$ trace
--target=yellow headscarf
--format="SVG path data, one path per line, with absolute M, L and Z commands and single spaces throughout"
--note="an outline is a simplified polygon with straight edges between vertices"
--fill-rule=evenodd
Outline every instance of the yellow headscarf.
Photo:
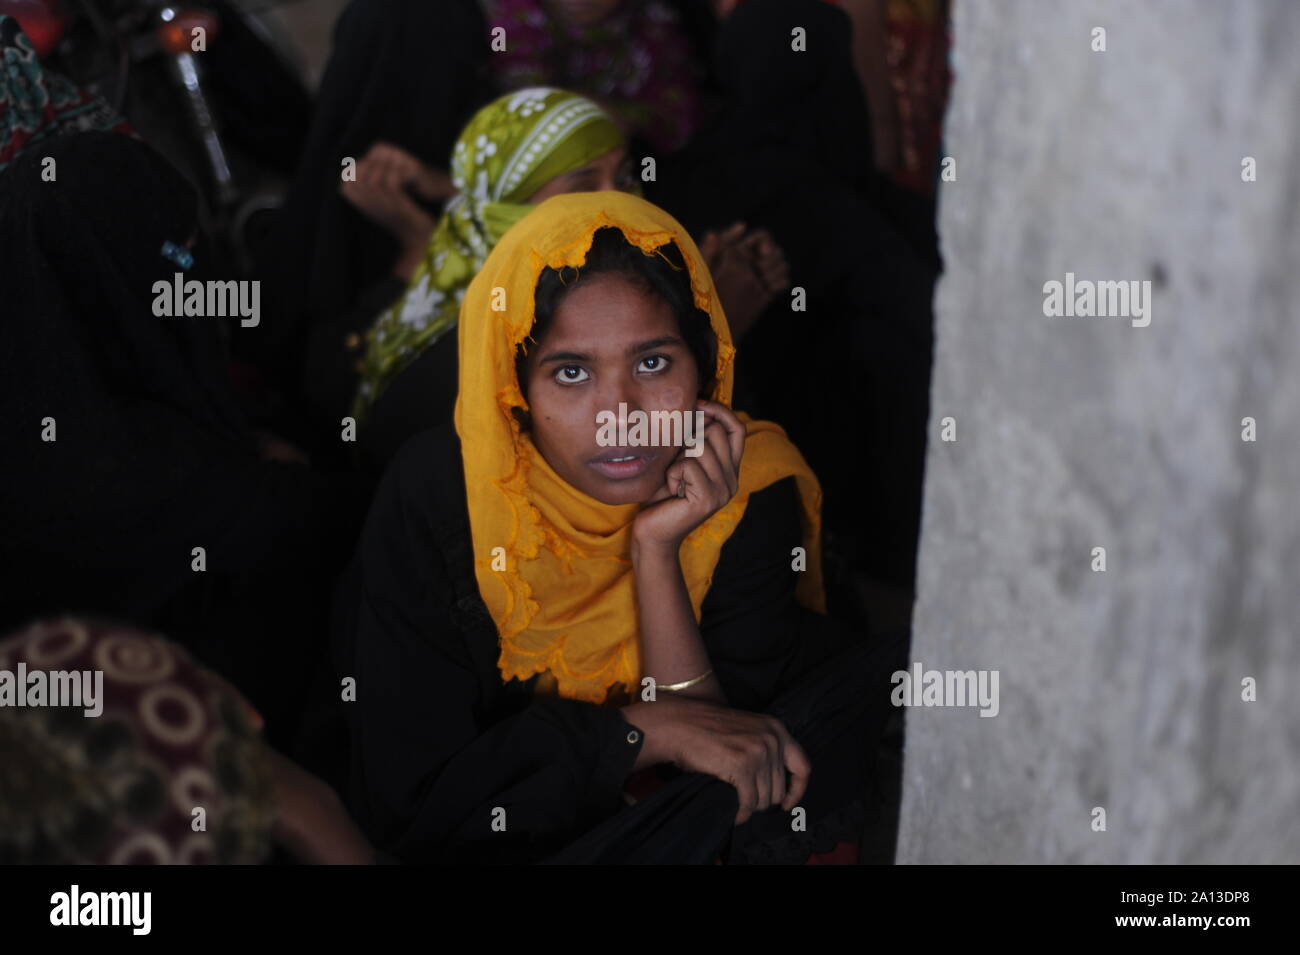
M 636 597 L 630 551 L 631 524 L 641 505 L 606 505 L 565 483 L 543 458 L 510 409 L 528 407 L 516 378 L 515 349 L 532 331 L 536 285 L 543 268 L 582 267 L 597 229 L 613 225 L 647 254 L 672 240 L 687 261 L 696 305 L 708 313 L 718 345 L 713 401 L 730 405 L 735 351 L 711 276 L 694 241 L 676 219 L 642 199 L 619 191 L 563 194 L 545 200 L 504 235 L 468 288 L 459 323 L 460 387 L 454 419 L 461 440 L 477 582 L 500 634 L 499 666 L 503 681 L 540 674 L 557 684 L 559 696 L 601 703 L 614 687 L 620 695 L 638 689 L 641 676 Z M 796 594 L 806 607 L 825 612 L 820 560 L 820 488 L 813 473 L 779 426 L 739 416 L 748 429 L 736 496 L 685 538 L 680 553 L 683 574 L 697 621 L 722 548 L 742 518 L 750 495 L 789 475 L 795 477 L 801 503 L 808 570 L 801 574 Z

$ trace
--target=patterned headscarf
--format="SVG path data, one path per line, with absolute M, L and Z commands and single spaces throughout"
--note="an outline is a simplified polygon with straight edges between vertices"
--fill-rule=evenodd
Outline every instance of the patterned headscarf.
M 503 96 L 477 112 L 454 145 L 451 167 L 453 185 L 460 191 L 447 205 L 427 249 L 402 298 L 378 320 L 369 333 L 354 414 L 361 421 L 388 382 L 455 325 L 466 288 L 504 232 L 534 208 L 526 201 L 551 179 L 582 166 L 624 144 L 623 136 L 607 114 L 591 101 L 558 88 L 534 87 Z
M 45 71 L 38 59 L 32 42 L 14 17 L 0 14 L 0 170 L 4 169 L 24 150 L 54 136 L 91 129 L 132 133 L 131 127 L 102 100 L 81 89 L 60 75 Z

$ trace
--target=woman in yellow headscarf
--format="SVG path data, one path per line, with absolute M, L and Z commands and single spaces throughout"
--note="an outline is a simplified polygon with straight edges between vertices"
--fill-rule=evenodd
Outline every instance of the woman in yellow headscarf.
M 549 198 L 505 234 L 467 290 L 459 321 L 460 383 L 454 426 L 421 435 L 399 454 L 378 492 L 341 605 L 335 652 L 342 676 L 356 680 L 352 721 L 356 812 L 376 843 L 409 860 L 696 861 L 801 860 L 857 834 L 869 754 L 884 722 L 897 644 L 861 647 L 824 616 L 819 543 L 820 493 L 816 479 L 779 427 L 729 410 L 734 350 L 711 278 L 696 243 L 672 217 L 636 196 L 604 191 Z M 678 775 L 653 795 L 618 811 L 655 768 Z M 792 841 L 788 812 L 804 808 L 810 828 Z

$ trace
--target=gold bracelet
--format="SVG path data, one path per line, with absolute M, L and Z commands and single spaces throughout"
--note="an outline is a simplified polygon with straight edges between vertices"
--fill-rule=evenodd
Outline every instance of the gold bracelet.
M 704 673 L 692 679 L 680 683 L 663 685 L 656 684 L 656 691 L 661 690 L 671 692 L 675 692 L 689 688 L 698 684 L 714 673 L 712 667 Z

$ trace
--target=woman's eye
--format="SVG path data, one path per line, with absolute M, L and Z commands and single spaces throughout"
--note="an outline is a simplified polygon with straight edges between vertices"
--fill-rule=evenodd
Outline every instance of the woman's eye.
M 585 369 L 578 366 L 569 365 L 560 367 L 556 373 L 556 380 L 562 384 L 574 384 L 586 380 L 589 376 Z
M 669 360 L 666 356 L 660 355 L 653 355 L 642 359 L 638 369 L 653 373 L 663 372 L 669 366 Z

